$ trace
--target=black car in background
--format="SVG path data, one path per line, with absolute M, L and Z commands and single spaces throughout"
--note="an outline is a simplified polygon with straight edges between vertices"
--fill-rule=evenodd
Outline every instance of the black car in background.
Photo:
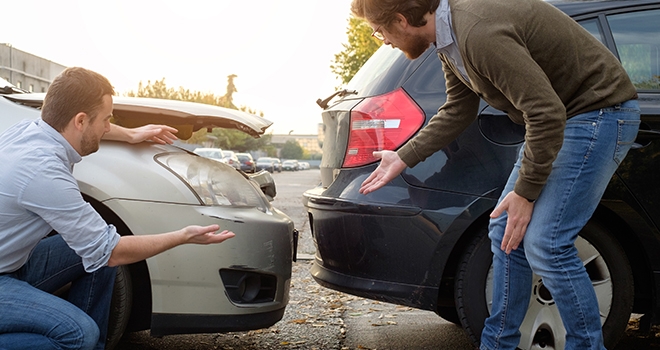
M 303 197 L 316 247 L 316 257 L 311 272 L 317 282 L 326 287 L 367 298 L 433 311 L 446 320 L 462 325 L 476 343 L 489 311 L 492 284 L 490 243 L 487 237 L 488 216 L 493 209 L 516 159 L 524 137 L 524 128 L 511 122 L 507 116 L 483 103 L 478 119 L 451 144 L 413 168 L 409 168 L 383 188 L 367 195 L 358 194 L 359 186 L 378 165 L 371 151 L 385 149 L 396 150 L 417 133 L 437 111 L 445 100 L 445 84 L 440 62 L 432 48 L 416 60 L 409 60 L 399 51 L 384 45 L 373 55 L 336 99 L 322 114 L 325 131 L 320 186 L 307 191 Z M 660 141 L 660 1 L 619 1 L 552 2 L 600 40 L 619 58 L 638 89 L 643 122 L 636 143 L 614 176 L 598 208 L 576 242 L 580 256 L 586 266 L 599 300 L 606 346 L 612 349 L 622 335 L 632 313 L 644 314 L 641 324 L 646 327 L 660 322 Z M 528 312 L 521 328 L 520 349 L 563 349 L 565 331 L 552 297 L 538 276 L 534 276 Z
M 235 154 L 238 159 L 240 163 L 240 169 L 243 171 L 247 173 L 255 173 L 256 171 L 256 164 L 251 154 L 249 153 L 237 153 Z

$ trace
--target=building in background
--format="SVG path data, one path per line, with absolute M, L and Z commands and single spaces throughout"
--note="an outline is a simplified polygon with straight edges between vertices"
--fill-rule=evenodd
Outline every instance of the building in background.
M 67 67 L 43 58 L 15 48 L 10 44 L 4 43 L 0 43 L 0 77 L 6 80 L 18 88 L 32 92 L 46 92 L 48 87 L 55 77 Z

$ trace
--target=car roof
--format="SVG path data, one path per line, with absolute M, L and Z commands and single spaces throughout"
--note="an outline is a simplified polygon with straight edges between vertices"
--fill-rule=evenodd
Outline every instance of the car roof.
M 240 130 L 256 138 L 260 137 L 273 123 L 266 119 L 246 112 L 213 105 L 184 101 L 137 97 L 113 96 L 113 123 L 130 128 L 151 124 L 164 124 L 172 126 L 179 130 L 178 137 L 182 139 L 189 139 L 193 132 L 204 128 L 210 129 L 215 127 Z M 46 93 L 15 93 L 2 96 L 17 103 L 37 108 L 41 107 Z
M 626 9 L 630 9 L 636 7 L 656 4 L 660 4 L 660 0 L 597 0 L 593 1 L 589 0 L 549 0 L 547 2 L 552 4 L 568 15 L 572 17 L 587 15 L 594 12 L 607 11 L 625 8 Z

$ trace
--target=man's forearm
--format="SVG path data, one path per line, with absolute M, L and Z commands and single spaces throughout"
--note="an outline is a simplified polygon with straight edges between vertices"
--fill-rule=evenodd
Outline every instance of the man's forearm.
M 102 139 L 107 140 L 129 142 L 131 139 L 130 133 L 130 129 L 119 126 L 111 123 L 110 126 L 110 131 L 103 135 Z
M 161 234 L 138 236 L 122 236 L 119 242 L 113 251 L 107 266 L 113 266 L 129 264 L 146 259 L 170 249 L 182 244 L 186 242 L 186 238 L 181 230 Z
M 226 230 L 218 233 L 219 227 L 216 223 L 212 225 L 204 226 L 191 225 L 175 231 L 160 234 L 137 236 L 122 236 L 119 242 L 112 251 L 111 256 L 108 262 L 108 266 L 114 266 L 128 264 L 146 259 L 182 244 L 203 244 L 201 245 L 220 243 L 235 236 L 233 232 Z

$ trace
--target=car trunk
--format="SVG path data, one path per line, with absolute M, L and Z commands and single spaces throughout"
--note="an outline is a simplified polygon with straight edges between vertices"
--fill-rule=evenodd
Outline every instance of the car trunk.
M 324 126 L 323 143 L 323 157 L 320 165 L 322 186 L 327 187 L 333 182 L 339 172 L 345 165 L 352 128 L 351 114 L 355 107 L 359 105 L 364 101 L 376 96 L 387 94 L 401 87 L 404 83 L 422 63 L 426 59 L 431 55 L 434 50 L 430 49 L 418 59 L 409 61 L 401 51 L 384 45 L 370 58 L 347 85 L 347 91 L 344 96 L 329 107 L 324 109 L 322 116 Z
M 113 123 L 122 126 L 132 128 L 150 124 L 165 124 L 178 129 L 177 137 L 184 140 L 189 139 L 194 132 L 204 128 L 211 129 L 216 127 L 240 130 L 256 138 L 263 134 L 272 123 L 266 119 L 252 114 L 237 110 L 211 105 L 195 103 L 184 101 L 160 99 L 113 96 Z M 5 97 L 17 103 L 36 108 L 40 108 L 45 97 L 44 93 L 27 93 L 6 95 Z

